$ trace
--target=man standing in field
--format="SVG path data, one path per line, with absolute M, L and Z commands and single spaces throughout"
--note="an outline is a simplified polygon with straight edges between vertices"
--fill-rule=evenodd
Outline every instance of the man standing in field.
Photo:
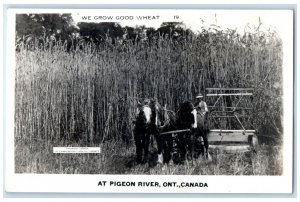
M 203 96 L 201 93 L 197 95 L 196 98 L 197 100 L 195 106 L 196 109 L 198 114 L 200 114 L 205 120 L 206 118 L 206 114 L 207 116 L 208 109 L 207 105 L 205 101 L 203 101 Z
M 195 110 L 196 108 L 197 112 L 197 116 L 198 132 L 195 137 L 194 144 L 194 157 L 197 158 L 198 158 L 199 154 L 201 153 L 205 154 L 207 158 L 209 158 L 208 151 L 205 151 L 205 148 L 208 148 L 208 144 L 207 137 L 208 131 L 207 118 L 208 108 L 206 103 L 203 99 L 203 95 L 201 93 L 196 96 Z M 202 143 L 203 141 L 204 145 Z

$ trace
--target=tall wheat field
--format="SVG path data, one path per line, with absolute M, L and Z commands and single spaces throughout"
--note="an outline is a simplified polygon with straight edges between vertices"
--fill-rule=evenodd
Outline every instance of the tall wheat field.
M 113 43 L 108 40 L 97 47 L 91 43 L 77 44 L 71 51 L 67 51 L 65 43 L 45 44 L 30 50 L 25 42 L 20 43 L 16 52 L 15 109 L 15 173 L 50 173 L 71 174 L 75 173 L 102 174 L 176 174 L 199 175 L 282 175 L 282 158 L 281 147 L 283 138 L 282 111 L 282 42 L 275 32 L 262 32 L 258 30 L 241 35 L 232 30 L 203 29 L 202 32 L 184 37 L 180 40 L 173 40 L 167 36 L 160 36 L 154 39 L 139 42 L 127 41 Z M 138 166 L 135 162 L 135 148 L 133 140 L 133 124 L 138 98 L 157 98 L 161 105 L 167 104 L 168 109 L 177 110 L 181 102 L 193 99 L 196 94 L 208 87 L 251 87 L 255 88 L 253 102 L 255 111 L 252 115 L 250 127 L 256 130 L 260 143 L 260 147 L 257 153 L 244 153 L 228 154 L 212 151 L 213 161 L 209 163 L 200 158 L 181 165 L 171 165 L 160 166 L 155 164 L 156 152 L 155 141 L 151 148 L 150 163 Z M 51 148 L 60 146 L 101 146 L 101 154 L 54 154 Z

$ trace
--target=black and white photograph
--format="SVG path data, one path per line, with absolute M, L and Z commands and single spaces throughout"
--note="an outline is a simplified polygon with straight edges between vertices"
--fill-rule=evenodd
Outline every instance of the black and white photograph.
M 12 9 L 9 15 L 12 36 L 9 44 L 11 51 L 10 70 L 13 76 L 12 84 L 13 125 L 11 137 L 7 138 L 10 157 L 9 172 L 16 177 L 31 177 L 47 176 L 47 179 L 65 177 L 94 178 L 94 187 L 100 192 L 140 192 L 194 192 L 198 193 L 231 192 L 277 192 L 281 189 L 285 192 L 291 192 L 293 144 L 292 116 L 293 84 L 293 12 L 289 10 L 206 10 L 196 9 L 184 10 L 126 9 L 120 10 L 98 9 L 86 10 L 82 9 Z M 219 190 L 232 180 L 249 181 L 249 189 L 236 183 L 234 188 Z M 264 183 L 271 184 L 284 179 L 288 183 L 281 187 L 261 189 Z M 22 191 L 18 182 L 10 180 L 9 190 Z

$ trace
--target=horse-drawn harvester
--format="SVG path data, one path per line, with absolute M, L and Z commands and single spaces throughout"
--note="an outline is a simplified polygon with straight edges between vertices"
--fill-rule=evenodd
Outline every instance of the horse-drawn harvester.
M 207 124 L 206 128 L 209 128 L 207 138 L 208 136 L 209 147 L 210 151 L 216 149 L 231 153 L 239 152 L 254 151 L 257 149 L 258 143 L 256 132 L 252 127 L 253 112 L 253 88 L 205 88 L 205 95 L 209 110 L 208 116 L 204 124 Z M 179 130 L 169 131 L 160 133 L 160 135 L 177 134 L 179 133 L 190 132 L 190 129 L 183 129 Z

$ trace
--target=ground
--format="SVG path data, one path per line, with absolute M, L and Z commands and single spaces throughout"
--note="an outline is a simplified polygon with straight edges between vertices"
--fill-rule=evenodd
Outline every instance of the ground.
M 66 142 L 45 142 L 37 140 L 16 140 L 15 155 L 15 169 L 16 173 L 33 173 L 56 174 L 130 174 L 171 175 L 282 175 L 282 153 L 280 147 L 274 147 L 261 145 L 256 153 L 252 152 L 230 154 L 219 151 L 210 151 L 212 158 L 211 163 L 202 157 L 185 162 L 179 165 L 173 163 L 162 165 L 157 165 L 157 155 L 155 146 L 151 144 L 149 162 L 141 165 L 135 162 L 135 148 L 133 143 L 126 146 L 120 142 L 116 141 L 112 141 L 101 144 L 88 145 L 91 146 L 101 146 L 101 154 L 59 154 L 53 153 L 53 146 L 83 146 L 78 143 L 66 144 Z

